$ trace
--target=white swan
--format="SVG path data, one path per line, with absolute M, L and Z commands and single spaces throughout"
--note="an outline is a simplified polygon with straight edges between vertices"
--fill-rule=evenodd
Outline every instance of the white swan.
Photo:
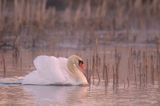
M 23 84 L 29 84 L 46 85 L 51 85 L 49 84 L 58 85 L 87 85 L 88 83 L 85 76 L 84 75 L 82 71 L 83 69 L 83 63 L 82 59 L 78 56 L 74 55 L 70 56 L 67 60 L 67 58 L 63 58 L 61 57 L 57 58 L 53 56 L 46 56 L 42 55 L 35 58 L 34 63 L 36 70 L 30 73 L 23 78 L 22 83 Z

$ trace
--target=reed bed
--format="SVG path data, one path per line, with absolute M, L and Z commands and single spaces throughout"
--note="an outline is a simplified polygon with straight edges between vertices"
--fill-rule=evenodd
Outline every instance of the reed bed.
M 106 86 L 110 83 L 114 86 L 112 87 L 115 88 L 119 87 L 119 85 L 124 85 L 124 87 L 129 87 L 129 86 L 134 84 L 135 86 L 140 87 L 147 87 L 147 86 L 152 84 L 153 85 L 158 82 L 159 84 L 159 55 L 155 49 L 155 48 L 146 49 L 144 48 L 126 48 L 125 53 L 122 57 L 120 52 L 117 48 L 117 46 L 114 51 L 114 56 L 111 58 L 115 61 L 112 62 L 108 61 L 105 53 L 103 56 L 97 54 L 97 57 L 99 57 L 104 61 L 101 61 L 102 66 L 96 65 L 95 58 L 94 56 L 88 57 L 91 58 L 92 62 L 87 61 L 87 64 L 92 64 L 93 67 L 91 68 L 87 66 L 87 73 L 92 73 L 91 78 L 87 75 L 87 79 L 90 79 L 89 83 L 95 84 L 95 78 L 97 81 L 97 83 L 104 82 L 105 87 Z M 125 67 L 121 66 L 121 64 L 125 64 L 124 60 L 125 61 L 129 61 L 127 62 Z M 123 59 L 125 55 L 126 57 L 127 55 L 127 60 Z M 97 70 L 98 68 L 98 72 Z
M 5 53 L 1 53 L 1 72 L 3 72 L 4 73 L 0 76 L 6 77 L 16 75 L 19 71 L 21 74 L 19 75 L 24 75 L 34 69 L 33 63 L 32 62 L 35 57 L 42 54 L 48 55 L 61 56 L 67 57 L 72 54 L 77 54 L 83 57 L 84 59 L 86 68 L 85 69 L 85 74 L 90 85 L 97 85 L 101 84 L 105 86 L 106 87 L 108 87 L 108 85 L 112 85 L 114 89 L 122 86 L 127 87 L 133 86 L 133 85 L 137 87 L 146 87 L 149 85 L 154 85 L 158 83 L 159 85 L 160 81 L 160 77 L 159 79 L 160 74 L 159 70 L 160 58 L 159 49 L 154 47 L 150 48 L 146 47 L 145 48 L 141 47 L 123 47 L 119 46 L 115 47 L 109 47 L 104 49 L 106 50 L 99 50 L 98 45 L 97 48 L 93 50 L 84 51 L 82 52 L 78 52 L 81 50 L 65 50 L 67 51 L 61 50 L 56 50 L 56 52 L 51 50 L 37 51 L 36 50 L 33 54 L 29 51 L 28 50 L 28 56 L 24 53 L 27 53 L 26 51 L 20 52 L 21 56 L 17 56 L 15 59 L 15 55 L 10 55 L 13 57 L 9 58 L 8 57 L 7 52 Z M 10 52 L 10 54 L 14 54 L 14 52 Z M 13 62 L 9 62 L 13 60 L 17 63 Z M 16 74 L 11 75 L 11 73 L 15 73 Z M 11 67 L 11 71 L 10 69 L 9 67 Z

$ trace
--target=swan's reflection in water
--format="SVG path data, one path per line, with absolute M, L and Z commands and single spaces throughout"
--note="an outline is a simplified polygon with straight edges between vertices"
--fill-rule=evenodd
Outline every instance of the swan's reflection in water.
M 84 101 L 83 100 L 87 97 L 88 89 L 88 87 L 74 86 L 34 86 L 26 85 L 28 86 L 24 86 L 24 90 L 31 94 L 35 99 L 35 104 L 40 105 L 46 105 L 44 106 L 51 105 L 66 105 L 64 106 L 69 105 L 75 105 L 73 104 L 79 105 L 76 103 L 80 103 Z

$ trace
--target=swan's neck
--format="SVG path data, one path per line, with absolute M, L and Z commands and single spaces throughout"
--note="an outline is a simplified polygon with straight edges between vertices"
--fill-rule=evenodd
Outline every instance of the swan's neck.
M 77 65 L 70 62 L 67 64 L 69 73 L 71 77 L 77 81 L 81 81 L 81 80 L 85 79 L 85 77 L 81 71 L 79 69 Z
M 77 71 L 79 71 L 75 64 L 71 62 L 68 62 L 67 66 L 68 68 L 68 70 L 71 75 L 71 76 L 75 76 Z

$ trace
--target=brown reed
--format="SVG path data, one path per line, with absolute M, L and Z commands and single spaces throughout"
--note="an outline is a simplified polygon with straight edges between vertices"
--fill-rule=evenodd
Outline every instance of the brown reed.
M 151 66 L 151 81 L 154 86 L 155 77 L 154 75 L 155 73 L 154 64 L 153 59 L 153 55 L 150 56 Z
M 104 71 L 105 77 L 104 75 L 105 80 L 104 78 L 105 82 L 105 87 L 107 87 L 109 82 L 108 74 L 109 75 L 108 73 L 109 69 L 108 67 L 110 66 L 105 65 L 104 67 L 105 73 Z
M 89 83 L 90 84 L 91 79 L 89 69 L 88 58 L 86 61 L 86 76 L 87 80 Z
M 124 88 L 126 84 L 125 84 L 127 80 L 127 84 L 129 88 L 130 84 L 132 81 L 134 81 L 135 85 L 141 87 L 147 87 L 147 84 L 151 81 L 153 85 L 155 81 L 156 81 L 155 76 L 154 62 L 156 62 L 155 66 L 156 65 L 157 66 L 157 58 L 153 58 L 153 55 L 151 55 L 149 54 L 156 53 L 158 52 L 154 52 L 155 49 L 153 47 L 153 52 L 152 50 L 145 49 L 145 48 L 141 50 L 142 49 L 132 48 L 132 47 L 128 49 L 128 52 L 126 52 L 128 56 L 127 61 L 128 61 L 127 68 L 128 66 L 128 70 L 126 70 L 127 76 L 124 82 Z M 115 47 L 114 50 L 114 56 L 111 58 L 114 59 L 114 63 L 105 63 L 109 61 L 108 60 L 106 54 L 106 52 L 101 52 L 104 54 L 99 55 L 98 51 L 97 49 L 93 50 L 93 54 L 95 54 L 90 57 L 90 61 L 89 62 L 87 58 L 87 74 L 87 78 L 90 82 L 90 84 L 97 84 L 101 83 L 102 80 L 104 80 L 104 84 L 107 88 L 108 82 L 109 84 L 109 79 L 112 79 L 113 88 L 117 88 L 121 82 L 122 78 L 121 80 L 120 73 L 121 61 L 124 61 L 122 55 L 121 57 L 120 49 L 117 47 Z M 111 66 L 111 70 L 113 71 L 109 71 L 109 66 Z M 97 79 L 98 83 L 95 83 L 95 79 Z M 154 56 L 159 56 L 158 55 L 158 54 L 154 54 Z M 89 63 L 91 67 L 89 69 Z M 89 80 L 89 78 L 92 78 L 92 80 Z M 157 75 L 156 78 L 158 78 Z M 90 69 L 91 71 L 88 70 Z M 132 79 L 133 76 L 133 80 Z M 102 60 L 104 61 L 101 61 Z M 158 71 L 157 72 L 158 74 Z
M 7 73 L 6 66 L 6 62 L 5 57 L 3 52 L 2 54 L 2 58 L 3 70 L 3 77 L 6 77 L 6 71 Z

